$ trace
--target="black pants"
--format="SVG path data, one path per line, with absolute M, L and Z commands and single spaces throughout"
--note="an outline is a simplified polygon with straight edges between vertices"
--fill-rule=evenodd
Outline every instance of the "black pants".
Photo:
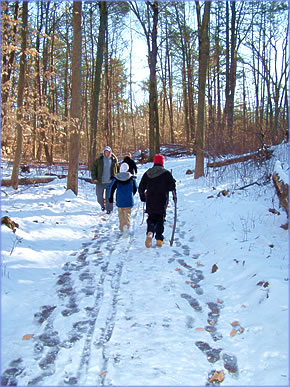
M 155 233 L 155 236 L 156 240 L 164 240 L 163 234 L 164 230 L 164 224 L 165 214 L 148 214 L 147 223 L 147 233 L 150 232 L 154 233 L 153 234 L 153 237 Z

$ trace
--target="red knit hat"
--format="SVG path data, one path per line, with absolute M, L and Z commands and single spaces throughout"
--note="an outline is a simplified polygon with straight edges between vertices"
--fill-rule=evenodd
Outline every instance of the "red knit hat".
M 163 155 L 161 154 L 157 154 L 155 155 L 153 160 L 154 164 L 161 164 L 163 167 L 165 159 Z

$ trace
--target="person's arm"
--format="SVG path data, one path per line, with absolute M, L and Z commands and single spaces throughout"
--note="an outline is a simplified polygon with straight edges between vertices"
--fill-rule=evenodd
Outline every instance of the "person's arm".
M 97 174 L 98 170 L 98 160 L 95 160 L 92 166 L 91 173 L 92 182 L 94 183 L 98 183 L 98 178 Z
M 110 203 L 113 203 L 113 196 L 115 191 L 117 187 L 117 183 L 116 179 L 114 179 L 111 185 L 109 192 L 109 199 L 108 199 Z
M 147 201 L 146 200 L 145 192 L 147 184 L 146 183 L 146 172 L 142 177 L 140 182 L 138 190 L 140 198 L 141 201 L 143 202 Z

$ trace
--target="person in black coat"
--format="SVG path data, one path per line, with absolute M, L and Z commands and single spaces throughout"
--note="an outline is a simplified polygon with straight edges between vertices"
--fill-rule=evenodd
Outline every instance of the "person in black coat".
M 141 179 L 138 190 L 141 202 L 146 202 L 146 213 L 148 213 L 147 224 L 147 235 L 145 243 L 145 246 L 149 248 L 152 246 L 152 240 L 154 235 L 157 242 L 157 246 L 161 247 L 164 242 L 164 238 L 163 234 L 164 230 L 164 221 L 169 198 L 169 192 L 173 191 L 173 200 L 176 201 L 176 181 L 170 172 L 164 168 L 164 156 L 160 154 L 156 154 L 153 160 L 154 166 L 145 172 Z
M 129 168 L 128 172 L 129 172 L 134 175 L 134 174 L 137 175 L 137 166 L 135 162 L 131 157 L 131 153 L 127 154 L 124 158 L 123 162 L 128 164 Z

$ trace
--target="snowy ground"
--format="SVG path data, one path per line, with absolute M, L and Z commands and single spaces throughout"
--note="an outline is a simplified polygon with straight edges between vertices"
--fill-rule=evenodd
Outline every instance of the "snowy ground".
M 173 203 L 171 198 L 165 225 L 165 246 L 148 249 L 144 246 L 147 219 L 143 220 L 143 204 L 136 195 L 130 234 L 126 239 L 119 232 L 116 206 L 111 215 L 103 215 L 96 201 L 94 186 L 81 180 L 79 187 L 79 194 L 76 198 L 71 191 L 65 191 L 66 179 L 57 179 L 47 185 L 31 186 L 19 186 L 18 192 L 2 186 L 2 216 L 7 215 L 20 225 L 15 234 L 2 224 L 2 264 L 1 347 L 2 385 L 18 385 L 60 386 L 135 385 L 200 386 L 208 384 L 215 371 L 224 376 L 222 385 L 289 386 L 288 320 L 289 304 L 288 232 L 279 227 L 287 221 L 285 212 L 280 208 L 271 180 L 267 185 L 255 184 L 243 189 L 238 189 L 256 181 L 262 184 L 266 173 L 272 173 L 277 158 L 281 162 L 276 165 L 288 175 L 287 144 L 276 148 L 275 157 L 259 170 L 252 162 L 211 170 L 205 178 L 196 180 L 185 172 L 194 168 L 195 158 L 167 158 L 165 164 L 177 180 L 178 218 L 174 245 L 169 247 L 173 221 Z M 139 166 L 138 183 L 143 174 L 152 164 Z M 10 170 L 3 162 L 2 169 L 3 178 L 10 176 Z M 269 212 L 270 207 L 280 211 L 280 215 Z M 230 190 L 226 196 L 221 195 L 221 190 Z

